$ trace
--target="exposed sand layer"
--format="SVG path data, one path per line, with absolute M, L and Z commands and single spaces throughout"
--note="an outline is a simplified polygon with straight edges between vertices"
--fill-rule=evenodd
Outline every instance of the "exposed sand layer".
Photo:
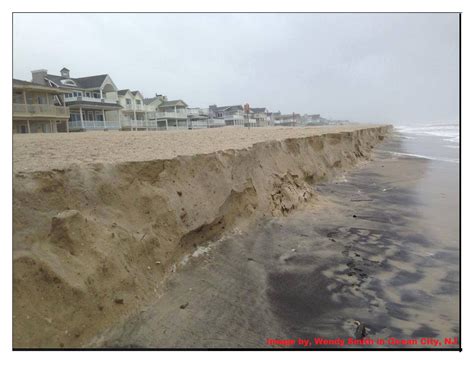
M 313 198 L 313 190 L 309 184 L 326 179 L 368 157 L 372 148 L 390 131 L 390 126 L 349 126 L 337 128 L 279 129 L 245 130 L 229 129 L 172 133 L 112 133 L 99 139 L 99 134 L 80 134 L 41 136 L 28 136 L 14 139 L 14 153 L 15 165 L 13 207 L 14 291 L 14 347 L 77 347 L 85 344 L 100 331 L 113 325 L 119 318 L 133 313 L 139 305 L 156 296 L 167 273 L 174 270 L 177 261 L 199 244 L 265 215 L 284 215 Z M 95 163 L 71 164 L 78 161 Z M 176 150 L 168 151 L 173 144 Z M 46 153 L 41 146 L 48 146 Z

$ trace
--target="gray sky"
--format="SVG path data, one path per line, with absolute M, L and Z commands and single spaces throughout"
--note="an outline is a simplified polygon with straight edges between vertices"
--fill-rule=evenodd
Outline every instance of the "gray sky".
M 56 75 L 64 65 L 71 70 L 71 78 L 107 73 L 111 76 L 118 88 L 138 89 L 147 97 L 165 93 L 170 99 L 183 99 L 191 106 L 206 107 L 210 104 L 224 105 L 248 103 L 255 107 L 266 107 L 273 111 L 308 113 L 319 113 L 326 117 L 372 122 L 388 121 L 402 123 L 458 120 L 458 62 L 458 14 L 14 14 L 14 78 L 31 80 L 31 70 L 43 68 Z

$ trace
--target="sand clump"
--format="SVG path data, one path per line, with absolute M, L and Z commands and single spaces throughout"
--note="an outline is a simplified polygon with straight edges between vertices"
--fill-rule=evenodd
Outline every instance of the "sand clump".
M 122 150 L 123 134 L 117 133 L 105 137 L 100 149 L 109 150 L 91 163 L 84 162 L 72 164 L 71 158 L 55 158 L 67 149 L 68 142 L 55 137 L 57 151 L 47 160 L 37 153 L 26 161 L 17 162 L 27 146 L 15 139 L 14 154 L 13 232 L 13 316 L 13 341 L 15 347 L 81 347 L 100 331 L 112 325 L 120 318 L 130 314 L 159 291 L 162 281 L 182 256 L 203 242 L 214 239 L 234 228 L 266 215 L 286 215 L 306 202 L 314 200 L 313 183 L 326 179 L 368 157 L 372 147 L 389 132 L 390 126 L 352 127 L 331 129 L 282 129 L 294 134 L 291 138 L 282 139 L 278 128 L 275 132 L 275 139 L 271 139 L 271 131 L 267 129 L 257 142 L 238 149 L 230 147 L 219 150 L 221 143 L 215 143 L 213 151 L 193 154 L 183 155 L 161 158 L 152 153 L 150 159 L 144 158 L 151 145 L 157 151 L 171 146 L 164 144 L 155 147 L 148 133 Z M 228 130 L 216 131 L 199 131 L 195 138 L 203 140 L 224 133 L 233 145 Z M 81 155 L 87 160 L 92 155 L 84 142 Z M 32 150 L 39 148 L 33 138 L 29 138 Z M 86 133 L 76 135 L 79 141 L 88 139 Z M 167 133 L 155 133 L 157 142 Z M 65 136 L 75 145 L 74 134 Z M 134 159 L 125 153 L 133 150 Z M 41 136 L 40 145 L 49 138 Z

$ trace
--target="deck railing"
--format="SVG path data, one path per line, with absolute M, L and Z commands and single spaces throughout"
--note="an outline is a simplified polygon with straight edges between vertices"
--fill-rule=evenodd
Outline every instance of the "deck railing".
M 124 110 L 129 111 L 134 111 L 141 112 L 145 111 L 145 110 L 142 104 L 126 104 L 124 105 L 123 106 Z
M 93 121 L 69 121 L 69 129 L 72 130 L 101 130 L 108 129 L 108 130 L 112 129 L 116 130 L 120 129 L 120 122 L 116 121 L 105 121 L 95 120 Z
M 18 114 L 34 116 L 47 116 L 68 117 L 69 115 L 69 108 L 67 107 L 58 106 L 45 104 L 19 104 L 13 103 L 13 115 Z
M 221 127 L 226 126 L 225 120 L 221 118 L 210 118 L 209 121 L 209 126 L 210 128 L 215 127 Z
M 202 129 L 209 128 L 209 120 L 205 119 L 202 120 L 193 121 L 189 121 L 188 124 L 188 128 L 191 129 Z
M 244 115 L 240 113 L 236 113 L 234 114 L 230 114 L 224 115 L 223 119 L 227 121 L 230 120 L 242 120 L 244 119 Z
M 155 114 L 155 118 L 159 119 L 164 118 L 185 119 L 187 119 L 187 113 L 184 109 L 184 111 L 170 112 L 156 112 Z
M 103 98 L 104 99 L 99 98 L 82 96 L 68 96 L 70 97 L 65 97 L 65 102 L 76 102 L 74 101 L 85 102 L 102 103 L 117 104 L 118 100 Z
M 127 128 L 141 128 L 156 129 L 157 127 L 157 122 L 155 121 L 141 120 L 122 120 L 121 123 L 122 123 L 122 127 Z

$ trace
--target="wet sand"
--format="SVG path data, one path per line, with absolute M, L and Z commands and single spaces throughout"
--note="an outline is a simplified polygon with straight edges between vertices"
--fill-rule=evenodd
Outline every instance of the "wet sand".
M 267 218 L 245 232 L 238 231 L 200 247 L 182 263 L 168 280 L 159 298 L 133 316 L 98 336 L 90 345 L 102 347 L 201 348 L 268 348 L 267 339 L 346 339 L 346 346 L 330 345 L 326 347 L 348 348 L 347 339 L 354 336 L 356 320 L 364 323 L 368 330 L 367 339 L 395 339 L 391 344 L 365 346 L 397 348 L 429 347 L 448 348 L 443 339 L 457 337 L 459 333 L 458 250 L 459 235 L 456 216 L 444 220 L 439 217 L 450 213 L 457 214 L 458 194 L 452 183 L 441 184 L 437 175 L 444 167 L 423 159 L 399 156 L 378 152 L 370 162 L 335 181 L 314 186 L 319 198 L 316 204 L 287 217 Z M 399 140 L 395 139 L 380 146 L 381 150 L 400 150 Z M 415 340 L 418 344 L 402 345 L 397 340 Z M 438 347 L 435 340 L 444 343 Z M 288 347 L 304 346 L 296 344 Z

